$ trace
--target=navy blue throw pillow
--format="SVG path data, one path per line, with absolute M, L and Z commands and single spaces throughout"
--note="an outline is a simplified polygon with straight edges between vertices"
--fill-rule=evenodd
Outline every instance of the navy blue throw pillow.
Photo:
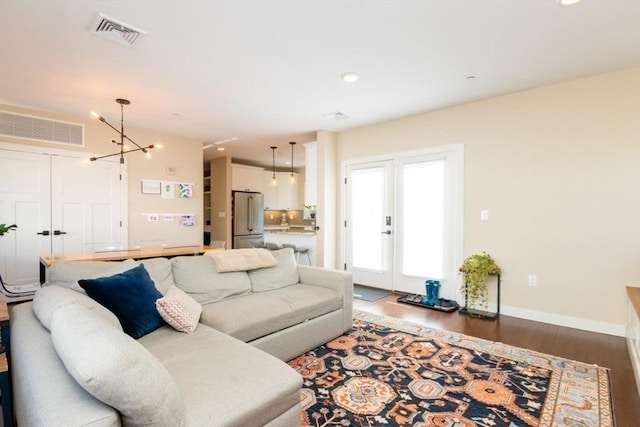
M 125 333 L 136 339 L 162 326 L 164 322 L 157 310 L 155 303 L 163 295 L 155 288 L 155 284 L 142 264 L 132 269 L 116 275 L 94 279 L 83 279 L 78 281 L 79 285 L 86 291 L 89 296 L 114 313 L 119 320 Z

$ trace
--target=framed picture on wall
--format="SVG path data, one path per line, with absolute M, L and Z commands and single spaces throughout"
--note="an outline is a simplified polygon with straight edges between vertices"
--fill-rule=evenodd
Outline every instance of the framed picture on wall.
M 142 193 L 145 194 L 160 194 L 161 192 L 161 185 L 160 181 L 150 180 L 144 180 L 144 179 L 140 182 L 142 182 Z

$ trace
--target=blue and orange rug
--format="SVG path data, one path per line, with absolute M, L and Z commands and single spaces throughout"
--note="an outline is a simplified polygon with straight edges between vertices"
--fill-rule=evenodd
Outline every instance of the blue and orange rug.
M 611 427 L 615 425 L 611 405 L 608 369 L 442 330 L 429 328 L 390 317 L 355 311 L 353 329 L 348 333 L 289 362 L 304 378 L 301 423 L 306 426 L 352 426 L 525 427 L 575 426 Z

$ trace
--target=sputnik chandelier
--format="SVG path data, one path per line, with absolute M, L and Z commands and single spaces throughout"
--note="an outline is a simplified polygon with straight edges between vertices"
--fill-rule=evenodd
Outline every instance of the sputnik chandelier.
M 143 147 L 138 144 L 130 138 L 124 133 L 124 120 L 123 116 L 124 105 L 130 105 L 130 100 L 119 98 L 115 100 L 121 106 L 121 124 L 120 129 L 118 129 L 105 120 L 102 116 L 95 112 L 91 112 L 92 116 L 109 126 L 119 134 L 119 142 L 114 139 L 110 141 L 119 146 L 119 152 L 102 156 L 92 157 L 88 160 L 93 161 L 105 158 L 119 155 L 121 164 L 125 164 L 124 157 L 125 154 L 141 151 L 150 157 L 148 151 L 159 146 L 153 144 Z M 125 149 L 125 139 L 137 147 L 133 149 Z

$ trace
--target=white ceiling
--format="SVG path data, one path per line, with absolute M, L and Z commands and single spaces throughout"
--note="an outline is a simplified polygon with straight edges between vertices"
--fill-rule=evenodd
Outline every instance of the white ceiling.
M 640 0 L 586 0 L 572 7 L 563 7 L 554 0 L 294 1 L 50 1 L 0 0 L 0 102 L 81 117 L 93 109 L 115 124 L 119 118 L 118 96 L 132 100 L 125 110 L 125 126 L 196 138 L 204 143 L 237 137 L 236 141 L 224 144 L 227 151 L 205 150 L 206 158 L 227 155 L 258 164 L 271 165 L 271 145 L 278 146 L 277 165 L 290 158 L 289 141 L 312 142 L 318 129 L 338 131 L 557 82 L 640 65 Z M 89 30 L 99 12 L 148 32 L 132 48 L 92 35 Z M 344 83 L 339 76 L 346 71 L 357 71 L 362 78 L 354 83 Z M 340 111 L 351 118 L 337 121 L 324 115 Z M 303 149 L 297 144 L 295 166 L 303 164 Z

